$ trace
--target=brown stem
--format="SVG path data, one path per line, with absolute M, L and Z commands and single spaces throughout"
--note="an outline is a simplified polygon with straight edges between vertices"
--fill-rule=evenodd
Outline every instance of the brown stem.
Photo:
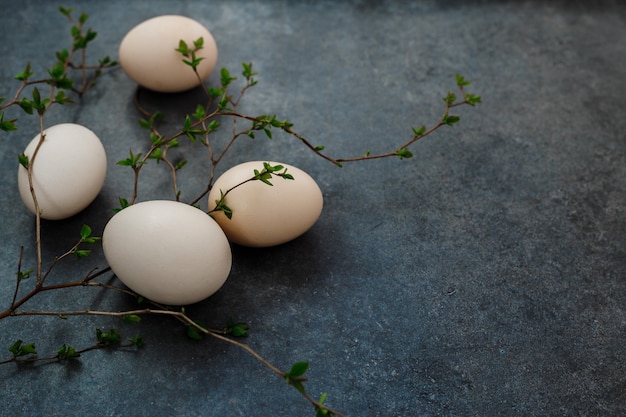
M 22 245 L 20 248 L 20 252 L 19 256 L 16 281 L 15 289 L 11 304 L 10 303 L 10 308 L 12 308 L 15 304 L 19 290 L 20 285 L 22 277 L 21 278 L 22 270 L 22 264 L 24 252 L 24 248 Z

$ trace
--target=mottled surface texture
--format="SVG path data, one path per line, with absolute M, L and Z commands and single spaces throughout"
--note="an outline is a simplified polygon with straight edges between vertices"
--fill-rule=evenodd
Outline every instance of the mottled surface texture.
M 457 71 L 473 82 L 470 89 L 484 97 L 480 107 L 459 109 L 461 125 L 441 130 L 412 148 L 415 157 L 348 164 L 342 170 L 317 157 L 288 136 L 241 141 L 217 169 L 221 172 L 241 160 L 270 159 L 293 164 L 312 174 L 324 192 L 325 207 L 321 218 L 305 236 L 280 247 L 257 250 L 233 247 L 234 266 L 227 284 L 213 297 L 186 310 L 212 327 L 221 327 L 230 316 L 251 324 L 250 345 L 283 370 L 300 360 L 310 361 L 308 389 L 315 396 L 328 391 L 328 404 L 351 416 L 618 416 L 626 410 L 626 117 L 626 9 L 622 2 L 550 1 L 200 1 L 78 1 L 67 5 L 90 14 L 90 26 L 99 33 L 88 56 L 116 55 L 122 36 L 137 23 L 159 14 L 185 14 L 205 24 L 216 38 L 220 53 L 218 65 L 237 72 L 242 61 L 252 61 L 259 72 L 259 83 L 244 100 L 243 111 L 256 115 L 275 113 L 296 123 L 294 128 L 338 158 L 391 149 L 409 137 L 413 126 L 436 123 L 443 109 L 441 97 L 453 88 Z M 119 327 L 124 335 L 143 334 L 147 344 L 141 352 L 98 351 L 85 354 L 76 363 L 0 367 L 0 416 L 193 416 L 314 415 L 313 409 L 293 390 L 244 351 L 217 341 L 191 342 L 176 321 L 152 316 L 136 326 L 98 317 L 61 319 L 35 317 L 0 320 L 0 360 L 11 356 L 5 348 L 17 338 L 35 342 L 41 354 L 50 354 L 65 342 L 79 348 L 93 343 L 95 328 Z M 85 222 L 100 234 L 120 196 L 130 196 L 132 172 L 114 163 L 149 143 L 132 101 L 137 87 L 119 70 L 108 72 L 79 105 L 53 110 L 45 123 L 76 122 L 92 128 L 106 144 L 110 169 L 101 195 L 86 211 L 68 220 L 43 223 L 45 262 L 69 248 Z M 56 12 L 56 2 L 1 0 L 0 96 L 11 97 L 19 85 L 13 78 L 29 60 L 40 75 L 54 62 L 54 52 L 68 45 L 69 24 Z M 17 156 L 38 130 L 35 120 L 17 112 L 6 114 L 21 117 L 20 131 L 0 135 L 1 269 L 0 302 L 3 310 L 11 301 L 20 245 L 25 245 L 25 266 L 34 265 L 34 218 L 21 204 L 16 185 Z M 124 297 L 86 288 L 42 295 L 23 309 L 128 309 L 135 304 Z M 201 95 L 194 91 L 169 97 L 142 92 L 145 105 L 169 115 L 163 131 L 173 132 Z M 185 141 L 190 163 L 180 174 L 184 199 L 200 193 L 207 180 L 201 154 Z M 173 198 L 164 167 L 153 165 L 141 181 L 140 199 Z M 50 282 L 75 279 L 104 263 L 99 249 L 90 259 L 62 264 Z M 208 84 L 219 83 L 215 73 Z

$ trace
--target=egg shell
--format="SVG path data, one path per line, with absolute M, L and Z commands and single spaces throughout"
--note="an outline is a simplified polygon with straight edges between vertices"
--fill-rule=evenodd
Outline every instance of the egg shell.
M 138 84 L 148 89 L 159 92 L 181 92 L 198 86 L 201 82 L 190 66 L 184 63 L 182 54 L 177 51 L 180 40 L 184 40 L 189 48 L 193 48 L 196 40 L 203 37 L 203 48 L 196 52 L 196 58 L 204 58 L 198 66 L 197 70 L 201 80 L 205 80 L 212 72 L 217 62 L 217 46 L 214 38 L 207 28 L 198 22 L 188 17 L 176 15 L 164 15 L 149 19 L 132 28 L 125 36 L 119 45 L 119 63 L 126 74 Z
M 320 216 L 323 206 L 323 197 L 320 188 L 312 177 L 297 167 L 282 163 L 270 162 L 272 166 L 279 164 L 287 168 L 287 173 L 293 176 L 293 180 L 273 176 L 270 180 L 272 187 L 259 180 L 248 182 L 233 189 L 225 197 L 225 203 L 232 211 L 232 218 L 228 219 L 222 210 L 211 213 L 230 241 L 240 245 L 252 247 L 266 247 L 278 245 L 294 239 L 309 230 Z M 221 199 L 220 190 L 224 192 L 254 176 L 254 170 L 263 171 L 263 161 L 251 161 L 233 167 L 225 172 L 216 180 L 208 198 L 208 203 L 211 210 L 216 207 L 216 200 Z
M 67 218 L 83 210 L 97 197 L 103 185 L 106 176 L 107 164 L 105 149 L 96 134 L 84 126 L 71 123 L 65 123 L 52 126 L 44 130 L 44 140 L 33 160 L 33 155 L 40 141 L 40 135 L 35 136 L 23 152 L 32 164 L 33 184 L 42 219 L 55 220 Z M 31 212 L 36 213 L 35 204 L 30 191 L 27 168 L 19 164 L 17 176 L 18 187 L 23 203 Z
M 153 200 L 135 204 L 120 211 L 111 218 L 105 227 L 102 238 L 104 256 L 112 270 L 123 283 L 135 292 L 153 301 L 169 305 L 186 305 L 196 303 L 214 294 L 225 282 L 230 272 L 232 261 L 231 249 L 228 240 L 216 222 L 206 213 L 195 207 L 179 202 L 163 200 Z

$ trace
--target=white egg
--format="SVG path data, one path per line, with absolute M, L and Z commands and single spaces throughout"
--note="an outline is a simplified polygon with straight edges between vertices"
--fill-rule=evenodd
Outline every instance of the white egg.
M 156 200 L 138 203 L 124 209 L 115 214 L 106 225 L 102 238 L 103 249 L 105 257 L 112 270 L 123 283 L 135 292 L 153 301 L 169 305 L 186 305 L 198 302 L 212 295 L 224 284 L 230 272 L 232 260 L 229 242 L 221 229 L 209 215 L 197 208 L 180 202 L 161 200 Z
M 238 165 L 228 170 L 217 179 L 209 195 L 208 201 L 210 210 L 214 209 L 221 197 L 220 192 L 226 193 L 230 188 L 238 186 L 226 194 L 224 203 L 232 210 L 232 218 L 228 218 L 222 210 L 211 213 L 231 241 L 244 246 L 257 247 L 267 247 L 281 244 L 296 238 L 310 229 L 320 216 L 323 205 L 323 198 L 321 190 L 313 178 L 298 168 L 287 164 L 270 162 L 272 166 L 281 165 L 287 168 L 287 173 L 293 175 L 293 180 L 273 176 L 270 181 L 273 185 L 268 185 L 259 180 L 248 182 L 240 186 L 237 185 L 253 177 L 255 168 L 260 172 L 264 169 L 263 161 L 253 161 Z
M 90 129 L 77 124 L 66 123 L 53 126 L 44 130 L 44 139 L 34 159 L 35 150 L 41 141 L 39 134 L 31 141 L 24 151 L 32 167 L 33 186 L 42 218 L 52 220 L 67 218 L 83 210 L 97 197 L 103 185 L 106 175 L 107 163 L 105 150 L 100 140 Z M 30 189 L 27 169 L 21 164 L 18 168 L 18 186 L 21 198 L 25 205 L 31 212 L 36 213 L 35 206 Z
M 188 17 L 176 15 L 164 15 L 149 19 L 137 25 L 128 32 L 120 43 L 119 52 L 119 63 L 127 75 L 138 84 L 148 89 L 160 92 L 181 92 L 197 86 L 211 74 L 217 62 L 217 44 L 208 29 L 198 22 Z M 195 74 L 191 67 L 184 63 L 182 54 L 178 51 L 180 39 L 184 41 L 190 49 L 194 47 L 194 41 L 203 38 L 203 48 L 196 52 L 196 58 L 203 58 L 197 68 L 199 77 Z

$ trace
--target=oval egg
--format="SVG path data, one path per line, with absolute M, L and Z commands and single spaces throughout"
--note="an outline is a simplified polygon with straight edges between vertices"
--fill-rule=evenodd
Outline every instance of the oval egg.
M 106 175 L 107 163 L 105 150 L 99 138 L 90 129 L 77 124 L 66 123 L 56 125 L 44 130 L 44 140 L 33 160 L 33 156 L 40 141 L 40 135 L 35 136 L 24 151 L 32 166 L 33 185 L 42 219 L 55 220 L 67 218 L 83 210 L 97 197 L 103 185 Z M 27 169 L 21 164 L 18 168 L 18 186 L 21 198 L 25 205 L 31 212 L 36 213 L 35 204 L 30 191 Z
M 270 179 L 272 187 L 259 180 L 251 181 L 239 186 L 237 185 L 253 177 L 255 169 L 261 172 L 264 167 L 264 161 L 253 161 L 238 165 L 228 170 L 217 179 L 209 195 L 208 201 L 210 210 L 214 209 L 221 197 L 221 193 L 235 187 L 225 195 L 224 202 L 228 208 L 232 210 L 232 218 L 228 218 L 223 211 L 212 211 L 212 215 L 224 231 L 229 240 L 240 245 L 254 247 L 267 247 L 281 244 L 296 238 L 310 229 L 320 216 L 323 205 L 323 198 L 321 190 L 313 178 L 303 171 L 290 165 L 280 163 L 293 178 L 293 180 L 274 176 Z M 273 167 L 279 163 L 270 162 Z
M 159 92 L 181 92 L 197 86 L 211 74 L 217 62 L 217 44 L 208 29 L 198 22 L 188 17 L 176 15 L 164 15 L 149 19 L 137 25 L 128 32 L 120 43 L 119 52 L 119 63 L 126 74 L 138 84 L 148 89 Z M 179 43 L 182 39 L 190 48 L 194 48 L 194 42 L 200 38 L 204 39 L 202 48 L 196 52 L 196 57 L 202 59 L 197 68 L 200 80 L 191 67 L 183 62 L 184 58 L 180 52 L 176 51 L 179 47 Z
M 229 242 L 217 223 L 207 214 L 199 209 L 184 203 L 164 200 L 154 200 L 135 204 L 120 211 L 111 218 L 105 227 L 102 238 L 104 256 L 112 270 L 123 283 L 135 292 L 155 302 L 170 305 L 186 305 L 198 302 L 214 294 L 224 283 L 230 273 L 232 258 Z

